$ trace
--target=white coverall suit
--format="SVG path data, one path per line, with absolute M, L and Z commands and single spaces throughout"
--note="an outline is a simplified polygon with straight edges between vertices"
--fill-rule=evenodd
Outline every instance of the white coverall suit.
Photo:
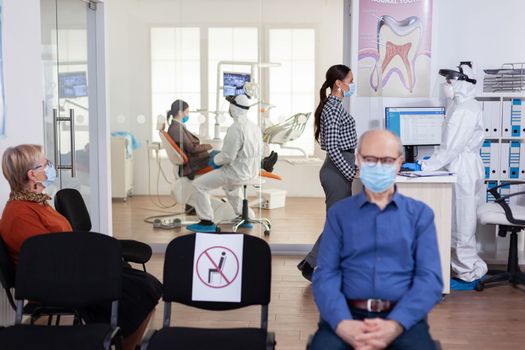
M 474 99 L 475 93 L 475 85 L 461 80 L 451 80 L 454 91 L 454 100 L 447 111 L 443 127 L 441 145 L 433 154 L 430 159 L 422 161 L 422 171 L 433 171 L 444 168 L 456 174 L 457 182 L 454 186 L 454 196 L 452 226 L 452 239 L 451 264 L 455 277 L 467 282 L 471 282 L 484 276 L 487 272 L 487 264 L 478 256 L 476 243 L 477 209 L 481 199 L 484 174 L 480 151 L 485 135 L 482 119 L 482 111 L 479 103 Z
M 228 128 L 221 151 L 214 157 L 214 163 L 222 167 L 200 176 L 193 181 L 194 192 L 192 196 L 195 202 L 196 212 L 200 219 L 214 221 L 209 191 L 222 187 L 226 194 L 228 200 L 237 215 L 242 215 L 242 195 L 240 182 L 250 180 L 259 175 L 262 150 L 262 134 L 260 128 L 247 119 L 248 110 L 230 104 L 230 113 L 235 122 Z M 234 101 L 248 107 L 252 102 L 244 95 L 238 95 Z

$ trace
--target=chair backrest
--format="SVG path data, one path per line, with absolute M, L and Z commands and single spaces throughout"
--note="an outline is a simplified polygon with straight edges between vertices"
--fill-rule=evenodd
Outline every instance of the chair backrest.
M 306 125 L 311 113 L 298 113 L 293 115 L 282 122 L 275 125 L 269 127 L 264 131 L 263 135 L 263 139 L 265 143 L 281 144 L 281 145 L 295 140 L 301 136 L 305 129 Z
M 106 235 L 92 232 L 66 232 L 64 233 L 53 233 L 35 236 L 28 239 L 23 243 L 17 268 L 15 296 L 17 300 L 29 300 L 48 306 L 75 308 L 118 300 L 121 295 L 121 276 L 122 264 L 120 243 L 115 239 Z
M 165 149 L 169 159 L 173 165 L 177 165 L 177 166 L 186 164 L 188 162 L 188 158 L 186 154 L 182 150 L 173 140 L 165 130 L 159 130 L 160 139 L 161 139 L 162 148 Z
M 10 304 L 15 310 L 15 305 L 10 289 L 15 287 L 15 270 L 13 265 L 8 254 L 7 248 L 2 238 L 0 236 L 0 282 L 5 290 Z
M 271 281 L 271 252 L 268 244 L 262 239 L 249 235 L 244 235 L 243 242 L 242 286 L 240 303 L 228 302 L 214 302 L 192 301 L 192 292 L 193 270 L 195 241 L 196 235 L 185 235 L 172 240 L 166 249 L 163 278 L 163 300 L 167 302 L 176 302 L 195 307 L 211 310 L 226 310 L 235 309 L 250 305 L 268 305 L 270 301 Z
M 71 188 L 65 188 L 58 191 L 55 195 L 54 199 L 55 209 L 69 221 L 74 231 L 91 231 L 92 225 L 89 213 L 84 201 L 79 191 Z

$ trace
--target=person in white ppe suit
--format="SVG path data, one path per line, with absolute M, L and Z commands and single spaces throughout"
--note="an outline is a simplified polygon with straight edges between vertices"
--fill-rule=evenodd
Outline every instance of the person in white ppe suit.
M 216 232 L 217 228 L 213 214 L 209 192 L 213 189 L 222 187 L 226 194 L 228 200 L 237 215 L 242 215 L 242 205 L 241 182 L 253 179 L 259 175 L 261 162 L 262 146 L 262 134 L 260 128 L 249 120 L 247 116 L 250 106 L 256 104 L 246 94 L 235 96 L 228 96 L 227 99 L 230 103 L 229 113 L 235 122 L 228 129 L 220 152 L 212 153 L 209 164 L 213 166 L 214 170 L 195 179 L 192 184 L 194 189 L 193 197 L 197 216 L 201 219 L 199 223 L 187 226 L 188 230 L 196 232 Z
M 444 86 L 445 95 L 453 101 L 449 105 L 443 127 L 441 144 L 428 160 L 421 160 L 421 171 L 434 171 L 443 168 L 457 175 L 457 182 L 454 187 L 454 210 L 452 232 L 452 249 L 451 264 L 454 277 L 451 281 L 451 288 L 455 290 L 467 290 L 474 289 L 479 280 L 487 273 L 487 264 L 478 256 L 476 244 L 477 207 L 482 193 L 484 174 L 480 151 L 485 135 L 482 119 L 482 111 L 479 103 L 474 98 L 476 81 L 472 70 L 469 64 L 460 64 L 459 71 L 451 70 L 440 70 L 439 74 L 445 77 L 447 82 Z

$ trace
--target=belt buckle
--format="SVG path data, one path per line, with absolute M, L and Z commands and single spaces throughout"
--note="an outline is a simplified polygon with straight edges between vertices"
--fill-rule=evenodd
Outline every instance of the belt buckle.
M 385 309 L 384 308 L 386 305 L 383 300 L 379 299 L 368 299 L 367 302 L 367 311 L 370 312 L 381 312 Z

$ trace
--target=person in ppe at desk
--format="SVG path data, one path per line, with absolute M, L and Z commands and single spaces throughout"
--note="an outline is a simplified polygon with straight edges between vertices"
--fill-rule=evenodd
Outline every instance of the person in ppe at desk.
M 197 214 L 201 221 L 199 223 L 187 226 L 188 230 L 196 232 L 216 232 L 217 228 L 213 215 L 209 191 L 222 187 L 226 193 L 227 198 L 237 215 L 242 215 L 242 199 L 240 183 L 254 178 L 259 175 L 261 163 L 262 145 L 262 134 L 260 128 L 248 119 L 248 112 L 250 107 L 255 104 L 247 95 L 230 96 L 226 98 L 230 104 L 229 112 L 234 122 L 228 129 L 220 152 L 212 152 L 209 164 L 216 169 L 193 180 L 195 207 Z
M 471 67 L 467 64 L 460 64 L 459 71 L 442 69 L 438 73 L 446 78 L 444 89 L 445 96 L 454 100 L 449 105 L 443 127 L 441 144 L 429 159 L 420 161 L 421 171 L 434 171 L 443 168 L 457 175 L 457 182 L 454 187 L 454 212 L 453 210 L 451 265 L 454 277 L 451 281 L 451 290 L 472 290 L 483 276 L 487 273 L 487 265 L 478 255 L 476 245 L 477 206 L 480 199 L 484 175 L 480 151 L 485 135 L 482 119 L 482 111 L 479 103 L 474 99 L 476 82 Z

